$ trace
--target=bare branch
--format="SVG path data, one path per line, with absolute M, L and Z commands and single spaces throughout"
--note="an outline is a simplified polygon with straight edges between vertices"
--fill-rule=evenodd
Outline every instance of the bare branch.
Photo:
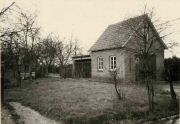
M 5 12 L 9 9 L 11 9 L 9 8 L 15 4 L 15 2 L 13 2 L 7 7 L 2 9 L 0 13 L 0 16 L 4 15 Z

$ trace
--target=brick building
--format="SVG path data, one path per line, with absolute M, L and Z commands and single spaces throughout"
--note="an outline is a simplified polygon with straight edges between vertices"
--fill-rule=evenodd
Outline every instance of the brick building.
M 90 49 L 91 67 L 90 72 L 91 70 L 91 77 L 97 79 L 101 79 L 106 80 L 111 77 L 110 76 L 110 71 L 114 70 L 115 68 L 118 72 L 118 77 L 124 81 L 133 82 L 137 80 L 138 78 L 138 66 L 138 60 L 136 56 L 136 52 L 135 52 L 138 48 L 139 42 L 141 42 L 138 38 L 134 36 L 135 32 L 131 29 L 130 24 L 133 28 L 138 29 L 140 29 L 145 19 L 148 21 L 149 28 L 150 32 L 150 36 L 154 36 L 155 38 L 153 42 L 153 44 L 148 45 L 152 45 L 150 50 L 154 52 L 153 56 L 151 60 L 152 66 L 153 69 L 156 74 L 156 79 L 158 80 L 162 80 L 162 74 L 164 67 L 164 51 L 167 47 L 166 46 L 160 37 L 151 21 L 147 15 L 138 16 L 138 17 L 131 18 L 121 22 L 114 24 L 108 26 L 103 33 Z M 75 58 L 73 62 L 76 62 Z M 81 59 L 83 59 L 82 56 Z

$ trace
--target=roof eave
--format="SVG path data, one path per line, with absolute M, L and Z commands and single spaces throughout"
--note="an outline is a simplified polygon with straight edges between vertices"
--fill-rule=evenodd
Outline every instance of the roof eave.
M 91 52 L 95 52 L 107 50 L 118 49 L 124 48 L 122 46 L 121 47 L 117 47 L 109 48 L 99 49 L 89 51 Z

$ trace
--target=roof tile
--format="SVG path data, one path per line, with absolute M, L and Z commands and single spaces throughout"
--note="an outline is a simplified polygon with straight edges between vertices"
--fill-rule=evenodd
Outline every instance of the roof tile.
M 133 17 L 135 18 L 130 18 L 124 21 L 110 25 L 107 27 L 103 33 L 99 38 L 93 45 L 90 49 L 90 51 L 94 51 L 108 49 L 122 47 L 123 44 L 128 40 L 130 36 L 133 32 L 133 30 L 131 30 L 130 25 L 134 27 L 136 27 L 138 26 L 140 22 L 142 22 L 145 17 L 145 15 L 140 15 L 142 16 Z

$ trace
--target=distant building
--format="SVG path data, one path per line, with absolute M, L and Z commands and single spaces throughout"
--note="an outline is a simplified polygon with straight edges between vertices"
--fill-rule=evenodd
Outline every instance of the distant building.
M 89 55 L 87 60 L 87 56 L 76 57 L 73 58 L 74 62 L 74 73 L 78 73 L 77 70 L 77 65 L 78 61 L 85 62 L 84 65 L 87 61 L 91 62 L 88 66 L 90 65 L 91 69 L 88 70 L 91 71 L 89 76 L 93 77 L 91 78 L 106 80 L 111 77 L 109 72 L 115 69 L 117 69 L 118 73 L 118 77 L 124 81 L 133 82 L 137 80 L 138 80 L 138 66 L 141 66 L 137 64 L 138 60 L 134 51 L 137 47 L 139 41 L 137 41 L 138 39 L 133 36 L 133 32 L 127 24 L 131 23 L 131 25 L 135 28 L 139 26 L 144 18 L 148 18 L 147 15 L 144 15 L 132 18 L 131 18 L 116 24 L 109 25 L 103 33 L 90 49 L 90 57 Z M 155 55 L 151 59 L 154 70 L 156 73 L 156 79 L 159 80 L 163 80 L 162 75 L 162 73 L 164 69 L 164 51 L 167 47 L 166 46 L 159 36 L 151 21 L 149 22 L 151 29 L 151 33 L 157 37 L 153 44 L 151 48 L 153 48 L 152 50 L 156 51 L 158 48 L 158 52 L 155 52 Z

